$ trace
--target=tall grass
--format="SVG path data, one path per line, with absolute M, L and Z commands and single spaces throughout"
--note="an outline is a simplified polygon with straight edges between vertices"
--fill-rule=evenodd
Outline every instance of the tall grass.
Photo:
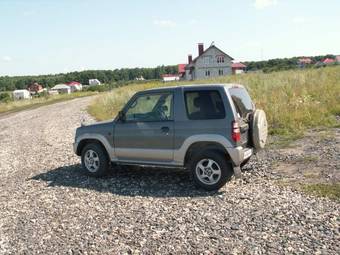
M 156 87 L 173 86 L 181 84 L 204 83 L 239 83 L 245 85 L 255 102 L 257 108 L 263 109 L 266 111 L 271 134 L 288 135 L 294 135 L 301 134 L 308 128 L 323 126 L 331 126 L 338 125 L 336 120 L 335 115 L 340 115 L 340 66 L 316 69 L 284 71 L 266 74 L 262 73 L 255 73 L 229 76 L 213 79 L 191 82 L 174 82 L 170 83 L 156 82 L 140 84 L 133 84 L 128 86 L 115 89 L 110 92 L 97 97 L 88 108 L 89 113 L 99 120 L 112 119 L 133 94 L 138 91 Z
M 67 94 L 63 94 L 51 96 L 44 96 L 36 98 L 34 98 L 30 100 L 20 100 L 5 102 L 0 102 L 0 113 L 10 112 L 14 112 L 26 109 L 37 107 L 54 103 L 72 99 L 80 97 L 83 97 L 93 95 L 98 93 L 92 92 L 74 92 L 76 93 Z

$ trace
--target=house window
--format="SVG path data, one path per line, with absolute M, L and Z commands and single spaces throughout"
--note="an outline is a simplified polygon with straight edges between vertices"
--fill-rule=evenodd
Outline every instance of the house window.
M 223 69 L 219 69 L 219 72 L 218 72 L 221 77 L 223 74 Z
M 217 63 L 224 63 L 224 56 L 217 56 Z
M 210 71 L 208 70 L 205 71 L 205 76 L 210 76 Z

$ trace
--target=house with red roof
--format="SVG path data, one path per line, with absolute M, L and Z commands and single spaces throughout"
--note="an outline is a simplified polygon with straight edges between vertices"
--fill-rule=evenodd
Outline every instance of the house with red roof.
M 188 57 L 188 63 L 185 67 L 185 80 L 194 80 L 203 79 L 221 76 L 232 74 L 232 62 L 233 58 L 214 45 L 213 42 L 208 48 L 204 50 L 204 44 L 199 42 L 198 47 L 198 56 L 193 59 L 191 53 Z
M 38 94 L 42 92 L 43 92 L 44 89 L 42 85 L 41 85 L 36 82 L 35 82 L 31 84 L 27 87 L 27 89 L 30 93 L 31 95 Z
M 339 55 L 338 56 L 337 55 L 335 59 L 336 61 L 336 62 L 340 64 L 340 55 Z
M 67 82 L 66 85 L 68 85 L 70 87 L 71 91 L 72 92 L 81 91 L 82 89 L 82 84 L 80 82 L 74 81 L 70 81 L 72 82 Z
M 247 67 L 247 66 L 240 62 L 235 62 L 231 64 L 232 68 L 232 73 L 235 74 L 240 74 L 245 72 Z
M 313 60 L 311 58 L 307 57 L 303 57 L 303 58 L 298 59 L 298 63 L 297 63 L 299 67 L 304 67 L 313 63 Z
M 327 65 L 334 64 L 336 61 L 334 59 L 330 58 L 327 58 L 322 61 L 325 65 Z

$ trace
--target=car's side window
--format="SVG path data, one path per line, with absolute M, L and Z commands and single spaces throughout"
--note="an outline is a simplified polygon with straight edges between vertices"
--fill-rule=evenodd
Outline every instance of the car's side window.
M 130 105 L 125 114 L 126 116 L 126 121 L 161 121 L 172 120 L 172 113 L 173 97 L 172 93 L 149 93 L 151 94 L 146 94 L 138 96 Z
M 216 90 L 202 90 L 200 91 L 189 91 L 185 92 L 185 99 L 187 115 L 190 120 L 196 120 L 217 119 L 225 119 L 225 110 L 223 102 L 219 92 Z

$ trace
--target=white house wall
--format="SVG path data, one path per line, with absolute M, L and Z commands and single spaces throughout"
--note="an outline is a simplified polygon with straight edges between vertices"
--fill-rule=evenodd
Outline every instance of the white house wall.
M 232 63 L 232 59 L 216 48 L 212 47 L 205 52 L 199 57 L 197 59 L 193 65 L 195 68 L 191 78 L 188 71 L 186 73 L 186 79 L 188 80 L 192 79 L 196 80 L 199 79 L 203 79 L 222 76 L 232 74 L 232 69 L 231 67 Z M 222 63 L 218 63 L 217 60 L 217 56 L 224 56 L 224 62 Z M 219 70 L 223 70 L 223 75 L 219 75 Z M 210 71 L 210 76 L 206 76 L 206 71 Z

